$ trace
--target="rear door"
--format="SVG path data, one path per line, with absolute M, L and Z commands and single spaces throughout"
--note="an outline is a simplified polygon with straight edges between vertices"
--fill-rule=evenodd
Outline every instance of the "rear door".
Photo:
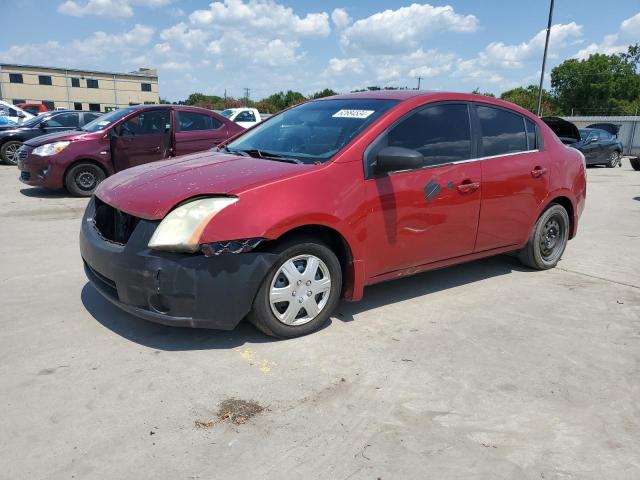
M 366 153 L 366 195 L 369 206 L 367 245 L 367 277 L 372 277 L 398 270 L 472 253 L 475 242 L 481 195 L 480 180 L 481 174 L 479 162 L 471 161 L 475 155 L 475 146 L 472 137 L 468 103 L 439 103 L 425 106 L 411 113 L 375 141 Z M 377 151 L 387 146 L 408 148 L 424 154 L 423 167 L 413 170 L 376 175 L 372 166 Z
M 145 110 L 128 118 L 112 129 L 113 135 L 111 142 L 111 151 L 114 168 L 118 171 L 138 165 L 167 158 L 170 154 L 172 145 L 170 110 L 165 108 Z
M 475 104 L 474 110 L 480 136 L 479 148 L 482 158 L 482 201 L 475 252 L 479 252 L 521 243 L 528 238 L 539 207 L 547 196 L 550 172 L 548 155 L 539 149 L 539 133 L 534 122 L 513 111 L 486 104 Z
M 190 153 L 208 150 L 225 140 L 228 136 L 227 128 L 223 122 L 205 112 L 197 112 L 189 110 L 183 110 L 177 109 L 175 112 L 175 118 L 176 132 L 175 136 L 176 142 L 176 155 L 182 155 Z

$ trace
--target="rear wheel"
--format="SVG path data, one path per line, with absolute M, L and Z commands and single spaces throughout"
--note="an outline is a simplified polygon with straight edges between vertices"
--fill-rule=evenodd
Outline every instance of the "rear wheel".
M 544 211 L 537 221 L 527 245 L 519 253 L 519 258 L 522 263 L 529 267 L 540 270 L 550 269 L 556 266 L 562 255 L 566 247 L 569 235 L 569 227 L 570 223 L 568 214 L 563 206 L 556 204 L 552 204 L 548 209 Z
M 267 275 L 258 291 L 248 318 L 258 328 L 266 334 L 278 338 L 290 338 L 306 335 L 319 329 L 327 320 L 339 301 L 342 285 L 342 271 L 337 257 L 327 246 L 313 239 L 305 238 L 277 246 L 273 252 L 278 254 L 278 260 Z
M 640 159 L 636 158 L 634 158 L 630 160 L 630 161 L 632 168 L 637 171 L 640 171 Z
M 621 159 L 620 152 L 616 151 L 615 151 L 610 154 L 608 161 L 606 165 L 609 168 L 613 168 L 617 166 L 621 163 Z
M 103 170 L 98 166 L 89 162 L 81 162 L 71 167 L 67 172 L 65 176 L 65 186 L 68 192 L 75 196 L 91 196 L 99 184 L 106 176 Z
M 3 162 L 10 165 L 16 165 L 18 161 L 18 151 L 22 145 L 22 142 L 14 140 L 12 140 L 3 144 L 0 150 L 0 156 Z

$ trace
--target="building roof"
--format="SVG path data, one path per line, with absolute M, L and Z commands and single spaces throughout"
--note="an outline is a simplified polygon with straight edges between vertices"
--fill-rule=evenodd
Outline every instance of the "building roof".
M 148 70 L 149 73 L 140 70 L 133 72 L 112 72 L 84 69 L 68 68 L 48 66 L 21 64 L 0 63 L 0 68 L 5 67 L 30 68 L 39 69 L 60 70 L 60 71 L 84 73 L 106 75 L 130 76 L 150 78 L 158 78 L 157 70 L 153 69 L 142 69 L 144 70 Z

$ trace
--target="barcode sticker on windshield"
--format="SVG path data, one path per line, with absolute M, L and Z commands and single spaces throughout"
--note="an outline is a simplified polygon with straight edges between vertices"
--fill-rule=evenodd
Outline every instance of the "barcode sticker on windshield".
M 376 111 L 370 110 L 362 110 L 344 109 L 340 110 L 331 116 L 334 118 L 345 118 L 366 119 Z

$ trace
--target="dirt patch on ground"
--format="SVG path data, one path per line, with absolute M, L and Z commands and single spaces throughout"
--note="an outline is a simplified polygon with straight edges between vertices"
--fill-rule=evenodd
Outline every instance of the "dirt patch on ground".
M 252 418 L 267 409 L 254 401 L 247 401 L 239 399 L 231 398 L 220 403 L 216 419 L 200 420 L 195 420 L 195 426 L 199 428 L 212 428 L 216 423 L 227 422 L 231 423 L 235 425 L 240 425 L 244 424 Z

